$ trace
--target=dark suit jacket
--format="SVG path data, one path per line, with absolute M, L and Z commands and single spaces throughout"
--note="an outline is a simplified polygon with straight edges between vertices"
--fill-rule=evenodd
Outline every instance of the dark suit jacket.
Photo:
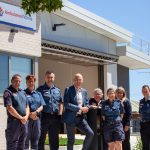
M 80 108 L 79 107 L 77 103 L 76 94 L 76 90 L 74 86 L 75 85 L 71 86 L 65 89 L 64 96 L 64 105 L 65 109 L 64 116 L 64 122 L 68 124 L 75 124 L 75 121 L 76 115 Z M 87 90 L 82 88 L 81 90 L 82 94 L 83 102 L 83 107 L 86 106 L 90 105 L 89 104 L 88 96 L 87 91 Z

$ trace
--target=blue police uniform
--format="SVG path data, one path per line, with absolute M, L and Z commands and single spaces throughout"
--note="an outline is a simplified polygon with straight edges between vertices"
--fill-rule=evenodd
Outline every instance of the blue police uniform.
M 106 117 L 105 118 L 104 123 L 104 130 L 103 128 L 104 134 L 104 138 L 107 143 L 117 141 L 123 141 L 125 139 L 125 135 L 124 134 L 122 122 L 121 122 L 122 120 L 120 116 L 120 114 L 123 114 L 124 113 L 124 109 L 120 101 L 121 100 L 113 100 L 113 102 L 111 102 L 108 100 L 107 100 L 102 103 L 102 116 Z
M 141 121 L 140 126 L 141 126 L 140 130 L 141 138 L 143 146 L 142 150 L 150 150 L 150 128 L 149 130 L 150 124 L 150 96 L 146 101 L 144 97 L 141 101 L 140 99 L 139 108 L 139 112 L 141 115 Z
M 26 124 L 22 124 L 20 120 L 14 117 L 7 111 L 8 118 L 7 119 L 6 139 L 7 144 L 7 150 L 24 150 L 26 135 L 27 137 L 27 122 Z M 4 99 L 4 107 L 11 106 L 16 110 L 19 115 L 24 116 L 26 115 L 26 108 L 28 104 L 25 92 L 23 90 L 19 89 L 18 91 L 14 88 L 11 86 L 4 91 L 3 99 Z
M 42 95 L 46 104 L 43 108 L 41 119 L 41 134 L 39 142 L 39 150 L 44 150 L 44 146 L 47 132 L 48 132 L 50 148 L 52 150 L 58 150 L 59 148 L 59 133 L 61 120 L 61 116 L 58 115 L 59 109 L 59 104 L 62 103 L 62 99 L 60 89 L 53 85 L 52 87 L 48 87 L 46 83 L 45 84 L 41 86 L 37 89 Z
M 126 126 L 129 126 L 130 127 L 130 123 L 131 119 L 132 111 L 131 103 L 130 103 L 129 99 L 125 99 L 123 102 L 123 105 L 125 112 L 122 120 L 123 128 Z M 130 129 L 129 130 L 125 132 L 125 139 L 122 144 L 123 150 L 131 150 L 130 139 Z
M 29 117 L 28 128 L 28 133 L 25 144 L 25 149 L 28 150 L 29 148 L 29 141 L 31 141 L 31 149 L 34 150 L 38 150 L 38 143 L 40 136 L 41 125 L 40 120 L 40 114 L 37 113 L 38 120 L 37 118 L 37 120 L 33 120 L 30 118 Z M 44 100 L 40 92 L 35 91 L 35 90 L 31 92 L 29 91 L 31 90 L 27 89 L 25 90 L 27 99 L 29 104 L 30 112 L 36 112 L 36 111 L 40 106 L 44 106 L 45 104 Z

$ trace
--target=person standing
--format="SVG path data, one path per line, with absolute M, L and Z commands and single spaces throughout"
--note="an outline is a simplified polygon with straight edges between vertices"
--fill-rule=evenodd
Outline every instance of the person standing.
M 27 124 L 29 113 L 29 108 L 25 92 L 19 88 L 21 83 L 21 76 L 18 74 L 14 74 L 11 80 L 11 84 L 4 92 L 3 96 L 4 102 L 4 106 L 6 107 L 7 111 L 8 118 L 7 119 L 7 128 L 5 132 L 6 134 L 6 140 L 7 150 L 24 150 L 26 135 L 27 137 Z
M 108 144 L 109 150 L 122 150 L 122 142 L 125 138 L 124 132 L 123 129 L 122 120 L 124 112 L 124 109 L 120 100 L 117 100 L 115 97 L 115 90 L 113 88 L 109 88 L 107 91 L 107 95 L 108 99 L 102 103 L 102 115 L 104 122 L 104 128 L 103 130 L 104 134 L 104 138 L 105 140 Z
M 131 119 L 132 111 L 131 103 L 130 102 L 128 98 L 127 100 L 126 93 L 126 92 L 124 88 L 122 87 L 118 87 L 116 90 L 116 95 L 117 99 L 121 100 L 122 103 L 125 111 L 122 121 L 123 126 L 125 134 L 125 139 L 122 144 L 122 146 L 123 150 L 131 150 L 130 139 L 130 123 Z
M 144 98 L 140 100 L 139 105 L 139 111 L 141 118 L 140 127 L 140 131 L 142 143 L 142 150 L 150 150 L 150 128 L 149 130 L 150 126 L 150 87 L 148 85 L 144 85 L 142 88 L 142 93 L 144 97 Z
M 89 108 L 89 103 L 88 99 L 87 92 L 83 87 L 82 89 L 83 77 L 80 73 L 78 73 L 74 75 L 74 85 L 71 86 L 65 89 L 64 96 L 64 105 L 65 109 L 64 116 L 64 122 L 66 123 L 67 135 L 68 139 L 67 146 L 67 150 L 73 150 L 74 141 L 75 139 L 75 135 L 74 131 L 75 127 L 85 134 L 86 136 L 84 141 L 82 150 L 88 150 L 93 138 L 94 134 L 92 130 L 89 126 L 85 118 L 85 114 L 88 112 Z
M 35 88 L 35 83 L 36 79 L 34 75 L 28 75 L 26 78 L 26 80 L 27 88 L 24 90 L 26 94 L 28 101 L 30 110 L 28 126 L 28 133 L 25 144 L 25 150 L 29 150 L 29 143 L 31 143 L 31 149 L 34 150 L 38 150 L 38 143 L 40 136 L 41 125 L 40 118 L 40 112 L 42 111 L 43 107 L 44 104 L 45 106 L 45 103 L 41 94 L 41 93 L 36 91 Z
M 61 121 L 61 117 L 63 109 L 63 103 L 60 89 L 54 85 L 55 77 L 55 76 L 54 72 L 50 71 L 46 71 L 45 76 L 45 83 L 37 89 L 42 95 L 46 104 L 43 108 L 41 116 L 41 135 L 39 141 L 39 145 L 38 143 L 39 150 L 44 150 L 46 135 L 48 132 L 50 150 L 58 150 L 59 148 L 59 134 Z
M 96 132 L 94 133 L 95 141 L 96 139 L 101 140 L 97 142 L 101 144 L 97 144 L 101 146 L 98 146 L 103 150 L 108 150 L 108 146 L 104 139 L 103 130 L 103 123 L 101 111 L 102 106 L 102 102 L 104 102 L 103 97 L 103 93 L 101 89 L 100 88 L 96 88 L 95 90 L 94 88 L 93 94 L 93 98 L 90 98 L 89 102 L 90 108 L 89 114 L 91 110 L 92 112 L 92 109 L 97 109 L 97 116 L 96 120 L 97 124 L 96 123 L 97 128 L 95 129 L 94 127 L 96 126 L 92 123 L 95 123 L 90 121 L 92 119 L 93 121 L 93 118 L 89 118 L 90 124 L 89 122 L 89 126 L 91 123 L 91 126 L 93 126 L 92 130 Z M 98 134 L 101 135 L 99 139 L 98 137 L 100 136 L 97 136 Z M 91 116 L 89 115 L 89 117 L 93 117 Z

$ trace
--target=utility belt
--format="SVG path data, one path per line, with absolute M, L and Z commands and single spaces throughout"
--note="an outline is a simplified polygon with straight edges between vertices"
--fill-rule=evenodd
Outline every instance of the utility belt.
M 104 124 L 109 125 L 118 125 L 122 122 L 119 120 L 117 121 L 104 121 Z
M 49 113 L 43 112 L 42 111 L 42 115 L 41 113 L 42 117 L 49 117 L 47 118 L 52 117 L 58 117 L 59 116 L 58 113 L 54 112 Z

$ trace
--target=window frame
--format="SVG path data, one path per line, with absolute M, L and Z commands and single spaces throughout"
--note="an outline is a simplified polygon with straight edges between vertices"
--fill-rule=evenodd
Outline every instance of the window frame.
M 0 51 L 0 55 L 8 56 L 8 87 L 11 83 L 11 75 L 10 77 L 11 71 L 11 65 L 12 65 L 11 61 L 11 57 L 17 57 L 31 59 L 31 74 L 34 74 L 35 71 L 33 70 L 35 70 L 34 65 L 35 61 L 35 57 L 24 55 L 12 53 L 9 53 Z M 0 93 L 0 97 L 4 96 L 3 95 L 3 93 Z

